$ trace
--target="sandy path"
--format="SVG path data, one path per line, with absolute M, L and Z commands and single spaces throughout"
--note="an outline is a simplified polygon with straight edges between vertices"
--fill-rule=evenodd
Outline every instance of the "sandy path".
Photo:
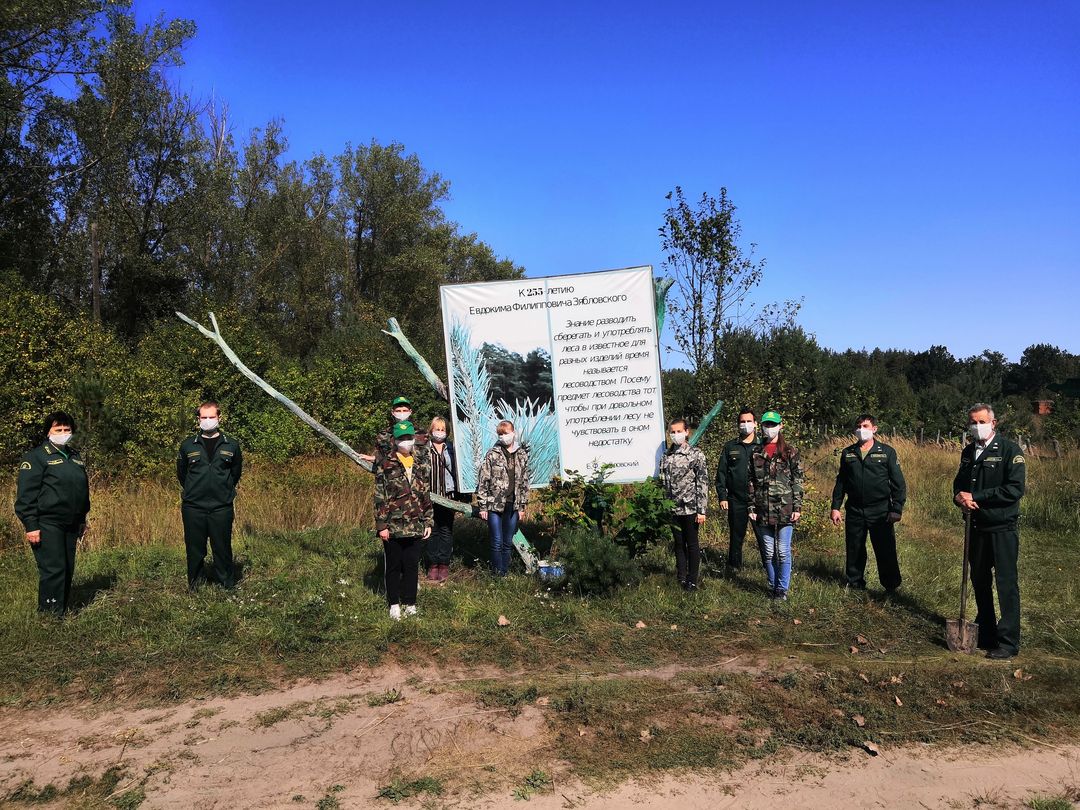
M 373 797 L 399 772 L 449 778 L 459 789 L 435 802 L 439 807 L 488 808 L 508 806 L 539 808 L 734 808 L 905 807 L 973 807 L 977 798 L 999 800 L 998 807 L 1014 807 L 1032 794 L 1060 795 L 1067 786 L 1080 786 L 1080 746 L 1009 751 L 974 749 L 947 753 L 929 747 L 886 750 L 876 759 L 861 752 L 834 759 L 797 754 L 750 765 L 733 773 L 681 778 L 667 777 L 598 794 L 558 775 L 542 708 L 528 705 L 514 718 L 504 710 L 480 708 L 467 693 L 429 686 L 454 681 L 456 673 L 412 672 L 387 666 L 256 695 L 188 702 L 174 707 L 85 713 L 73 709 L 0 711 L 0 798 L 31 778 L 39 788 L 52 782 L 62 789 L 76 775 L 100 776 L 110 766 L 123 765 L 128 773 L 117 792 L 143 786 L 147 808 L 309 808 L 329 793 L 344 807 L 392 806 Z M 533 795 L 527 804 L 513 799 L 511 781 L 537 766 L 555 771 L 555 791 Z M 402 701 L 372 706 L 368 701 L 394 689 L 402 691 Z M 418 674 L 426 688 L 409 685 Z

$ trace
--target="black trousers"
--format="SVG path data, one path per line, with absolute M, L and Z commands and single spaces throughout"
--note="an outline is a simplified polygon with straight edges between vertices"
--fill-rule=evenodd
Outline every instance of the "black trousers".
M 429 565 L 449 565 L 451 560 L 453 545 L 453 527 L 456 511 L 437 504 L 433 504 L 434 522 L 432 532 L 427 542 L 427 556 Z
M 384 552 L 385 583 L 388 605 L 415 605 L 418 586 L 418 573 L 421 544 L 421 539 L 416 537 L 406 538 L 391 538 L 383 542 Z
M 39 527 L 41 534 L 41 541 L 36 547 L 32 547 L 39 573 L 38 612 L 60 615 L 70 607 L 70 597 L 75 563 L 76 547 L 80 526 L 61 526 L 43 523 Z
M 1020 641 L 1020 600 L 1017 565 L 1018 561 L 1019 537 L 1016 527 L 986 531 L 973 528 L 971 534 L 971 578 L 977 606 L 976 622 L 979 626 L 979 647 L 985 649 L 1000 647 L 1014 655 L 1018 653 Z M 1000 621 L 996 620 L 992 588 L 995 584 L 1001 613 Z
M 672 530 L 674 540 L 677 572 L 677 576 L 680 583 L 691 583 L 696 585 L 698 581 L 700 563 L 699 528 L 695 514 L 688 515 L 675 515 Z
M 208 538 L 213 557 L 213 569 L 218 583 L 229 590 L 235 586 L 235 582 L 232 547 L 231 543 L 234 509 L 230 506 L 214 510 L 204 510 L 184 505 L 182 509 L 189 587 L 193 588 L 207 579 L 205 562 Z
M 749 521 L 749 504 L 729 500 L 729 507 L 727 514 L 729 529 L 729 546 L 727 566 L 732 569 L 740 569 L 743 564 L 742 552 Z
M 895 524 L 886 522 L 886 514 L 866 516 L 860 511 L 848 509 L 845 516 L 846 580 L 848 586 L 861 589 L 866 587 L 865 574 L 867 559 L 866 538 L 869 533 L 877 564 L 878 576 L 881 585 L 888 590 L 896 589 L 902 581 L 897 554 L 895 532 Z

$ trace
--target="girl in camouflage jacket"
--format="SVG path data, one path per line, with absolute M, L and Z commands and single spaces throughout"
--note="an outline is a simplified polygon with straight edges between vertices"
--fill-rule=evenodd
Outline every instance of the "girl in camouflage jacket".
M 380 454 L 375 469 L 375 485 L 374 500 L 376 531 L 382 542 L 385 558 L 385 583 L 390 616 L 394 621 L 417 613 L 416 603 L 420 544 L 432 534 L 433 508 L 430 498 L 430 458 L 427 446 L 415 446 L 415 429 L 410 421 L 401 421 L 393 429 L 394 452 L 388 455 Z
M 692 591 L 698 587 L 700 560 L 699 529 L 706 517 L 709 477 L 707 463 L 702 450 L 688 443 L 688 428 L 685 420 L 674 420 L 669 427 L 671 446 L 661 459 L 659 473 L 660 482 L 668 498 L 674 502 L 672 529 L 675 547 L 677 575 L 680 584 L 685 590 Z
M 498 443 L 488 451 L 479 469 L 476 494 L 480 518 L 488 522 L 492 568 L 496 576 L 505 576 L 508 572 L 511 556 L 513 538 L 517 531 L 519 521 L 523 519 L 529 491 L 528 452 L 517 442 L 513 423 L 504 419 L 497 424 Z
M 750 518 L 756 526 L 759 546 L 771 596 L 778 599 L 786 599 L 790 585 L 792 558 L 791 549 L 794 525 L 800 517 L 804 490 L 804 477 L 798 450 L 785 442 L 781 434 L 782 418 L 776 411 L 769 411 L 763 415 L 761 422 L 764 440 L 755 450 L 751 458 L 748 484 L 750 508 Z

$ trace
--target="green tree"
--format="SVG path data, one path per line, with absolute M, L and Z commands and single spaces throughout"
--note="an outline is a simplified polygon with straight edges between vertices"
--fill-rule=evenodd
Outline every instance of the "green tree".
M 753 258 L 757 244 L 751 243 L 745 252 L 741 245 L 742 227 L 735 215 L 736 207 L 728 197 L 726 188 L 721 188 L 719 198 L 704 193 L 696 206 L 690 206 L 680 186 L 665 196 L 670 204 L 664 214 L 664 223 L 659 230 L 664 257 L 663 267 L 675 281 L 674 293 L 669 300 L 672 327 L 676 342 L 696 373 L 714 364 L 721 336 L 735 327 L 750 325 L 790 324 L 798 307 L 790 301 L 784 307 L 758 307 L 750 298 L 751 292 L 761 283 L 766 260 Z

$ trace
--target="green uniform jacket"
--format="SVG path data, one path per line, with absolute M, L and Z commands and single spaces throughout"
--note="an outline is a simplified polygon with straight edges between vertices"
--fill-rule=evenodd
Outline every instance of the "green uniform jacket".
M 734 439 L 724 445 L 716 473 L 715 487 L 719 501 L 732 501 L 739 504 L 747 504 L 749 499 L 748 478 L 749 480 L 750 461 L 754 451 L 760 444 L 757 440 L 746 444 L 739 439 Z
M 375 488 L 374 499 L 376 531 L 380 532 L 388 529 L 392 538 L 422 537 L 425 529 L 433 525 L 433 507 L 430 498 L 430 455 L 425 449 L 414 453 L 411 478 L 395 454 L 389 457 L 382 456 L 374 471 L 375 477 Z
M 60 449 L 49 440 L 23 456 L 19 468 L 15 510 L 27 533 L 38 530 L 42 522 L 67 527 L 84 524 L 90 508 L 88 479 L 83 462 L 74 450 Z
M 232 505 L 242 473 L 243 459 L 239 444 L 222 433 L 213 456 L 209 459 L 200 434 L 191 435 L 181 444 L 177 461 L 177 477 L 183 489 L 182 499 L 184 506 L 210 511 Z
M 847 508 L 858 510 L 868 518 L 884 517 L 891 513 L 901 514 L 906 500 L 906 483 L 900 468 L 894 448 L 875 440 L 864 459 L 860 452 L 861 443 L 857 442 L 843 449 L 841 453 L 839 469 L 832 494 L 831 508 L 838 511 L 847 495 Z
M 765 454 L 764 445 L 759 443 L 754 450 L 751 460 L 751 474 L 748 482 L 752 510 L 756 510 L 761 525 L 780 526 L 791 524 L 792 512 L 801 512 L 804 493 L 804 476 L 798 449 L 790 445 L 786 446 L 790 456 L 785 459 L 776 454 L 770 457 Z
M 1019 501 L 1025 492 L 1026 480 L 1026 464 L 1021 448 L 1014 442 L 996 433 L 977 460 L 975 458 L 976 443 L 972 442 L 963 449 L 958 472 L 953 483 L 953 496 L 962 491 L 969 491 L 979 508 L 973 512 L 973 523 L 979 529 L 984 530 L 1016 528 L 1019 511 Z

